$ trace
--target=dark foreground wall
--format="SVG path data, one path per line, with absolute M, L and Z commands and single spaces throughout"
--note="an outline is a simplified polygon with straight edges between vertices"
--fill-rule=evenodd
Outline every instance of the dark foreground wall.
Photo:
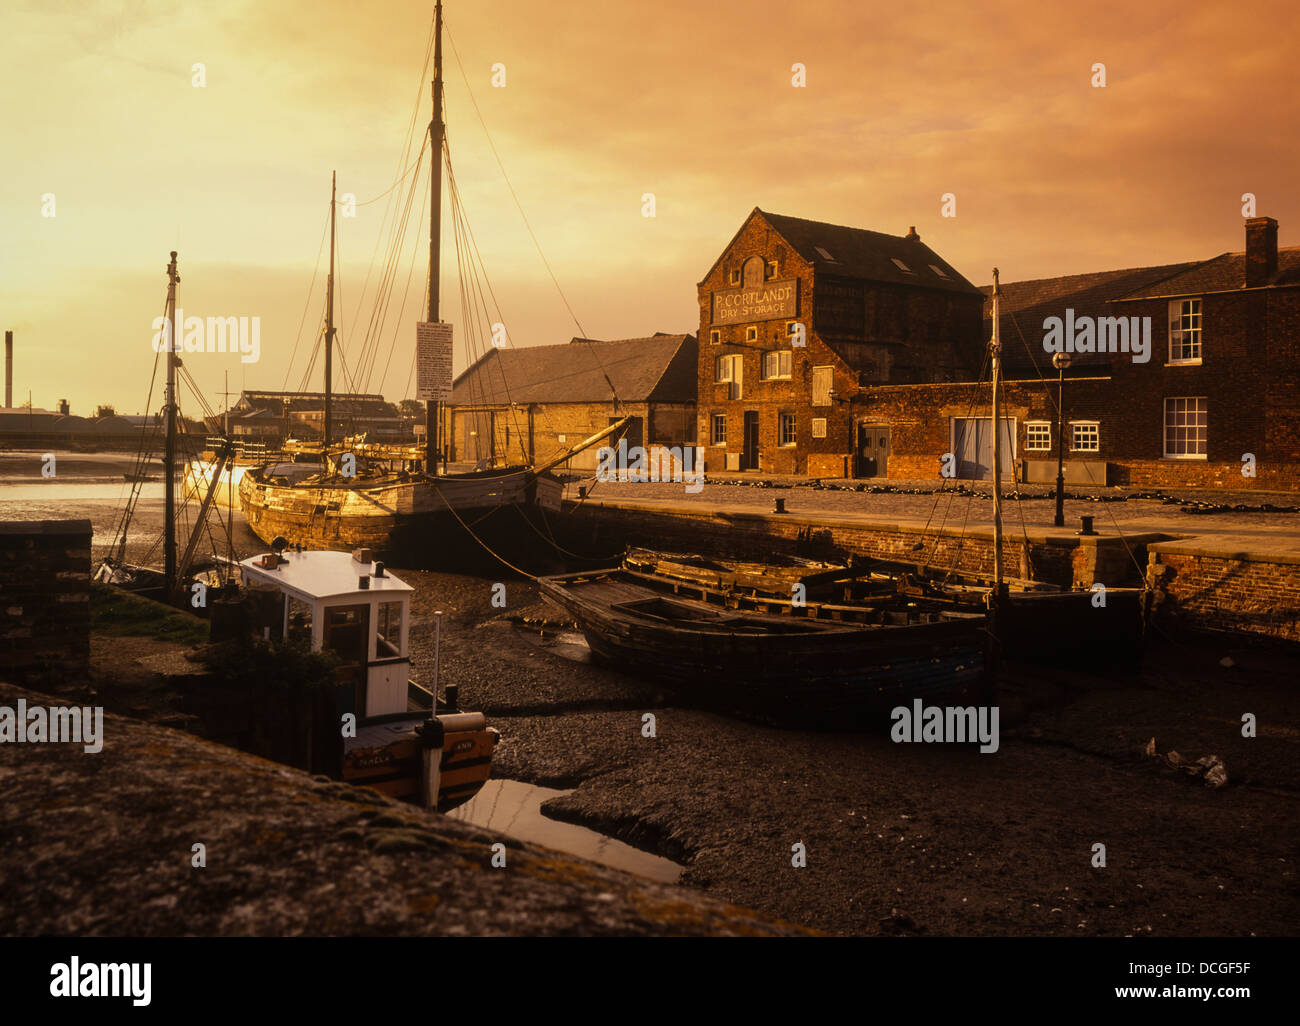
M 0 935 L 154 936 L 405 935 L 793 935 L 807 931 L 673 886 L 654 883 L 516 841 L 391 800 L 371 790 L 321 779 L 167 728 L 106 714 L 102 752 L 88 754 L 80 744 L 0 743 L 0 875 L 6 890 L 0 906 Z M 60 705 L 61 699 L 0 684 L 0 707 Z M 491 867 L 492 844 L 505 843 L 506 868 Z M 202 845 L 206 866 L 195 866 L 195 845 Z
M 65 676 L 85 675 L 89 659 L 89 593 L 92 527 L 90 520 L 0 522 L 0 671 L 6 680 L 33 682 Z

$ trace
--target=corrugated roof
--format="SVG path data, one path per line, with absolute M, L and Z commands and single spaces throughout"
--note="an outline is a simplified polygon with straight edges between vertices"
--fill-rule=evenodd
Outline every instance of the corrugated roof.
M 1050 355 L 1042 349 L 1043 323 L 1047 317 L 1064 317 L 1067 309 L 1073 309 L 1075 317 L 1110 317 L 1123 315 L 1108 302 L 1197 267 L 1199 261 L 1176 264 L 1098 272 L 1001 284 L 1000 314 L 1004 367 L 1006 373 L 1031 377 L 1053 374 Z M 1073 354 L 1071 367 L 1109 366 L 1112 354 Z M 984 313 L 984 339 L 990 338 L 992 330 L 991 299 L 992 285 L 980 287 L 986 298 Z
M 1191 266 L 1184 271 L 1163 281 L 1139 288 L 1116 299 L 1132 300 L 1192 295 L 1243 290 L 1245 286 L 1245 252 L 1222 254 L 1214 258 Z M 1278 247 L 1278 273 L 1267 283 L 1268 287 L 1288 287 L 1300 285 L 1300 247 Z
M 649 337 L 599 342 L 577 339 L 562 345 L 493 349 L 458 377 L 453 385 L 453 405 L 499 405 L 512 403 L 607 402 L 616 395 L 623 402 L 693 402 L 697 399 L 698 351 L 694 335 L 658 333 Z
M 975 293 L 977 288 L 917 237 L 907 237 L 771 213 L 756 209 L 805 260 L 813 264 L 815 270 L 834 275 L 963 293 Z

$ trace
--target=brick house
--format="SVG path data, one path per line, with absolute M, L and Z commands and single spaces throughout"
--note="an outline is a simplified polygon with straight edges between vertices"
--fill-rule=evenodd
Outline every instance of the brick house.
M 887 461 L 889 442 L 854 409 L 854 397 L 868 386 L 971 380 L 980 362 L 982 293 L 911 232 L 904 237 L 768 213 L 756 207 L 697 286 L 700 311 L 698 382 L 698 436 L 710 471 L 751 470 L 766 473 L 837 477 L 871 473 Z
M 594 434 L 623 416 L 633 418 L 621 435 L 629 447 L 681 447 L 695 444 L 697 343 L 694 335 L 657 333 L 648 337 L 608 341 L 573 338 L 569 344 L 492 349 L 455 379 L 450 410 L 452 422 L 452 461 L 489 465 L 542 461 Z M 594 446 L 570 459 L 569 469 L 595 470 L 600 446 Z
M 1064 453 L 1066 483 L 1129 486 L 1191 486 L 1295 490 L 1300 464 L 1300 403 L 1300 248 L 1277 249 L 1277 221 L 1257 217 L 1246 222 L 1246 250 L 1195 262 L 1003 284 L 1000 306 L 1005 375 L 1003 465 L 1020 480 L 1054 482 L 1057 447 L 1057 376 L 1043 342 L 1054 317 L 1064 326 L 1089 324 L 1096 348 L 1104 318 L 1110 343 L 1126 331 L 1150 329 L 1149 352 L 1074 352 L 1064 385 Z M 986 377 L 983 383 L 873 387 L 854 397 L 855 414 L 889 427 L 892 450 L 884 477 L 936 478 L 944 453 L 953 453 L 958 478 L 989 478 L 991 461 L 990 398 Z M 984 339 L 991 335 L 991 303 L 985 310 Z

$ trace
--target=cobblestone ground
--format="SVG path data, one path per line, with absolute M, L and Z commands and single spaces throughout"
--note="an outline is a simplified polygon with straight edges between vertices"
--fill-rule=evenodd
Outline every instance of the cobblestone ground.
M 818 486 L 803 479 L 772 479 L 709 482 L 693 494 L 681 483 L 586 482 L 589 502 L 610 503 L 686 504 L 714 510 L 772 512 L 777 498 L 784 499 L 787 512 L 799 516 L 855 516 L 887 521 L 929 521 L 934 525 L 985 527 L 992 525 L 993 504 L 987 484 L 957 481 L 945 487 L 934 481 L 892 482 L 888 485 L 861 483 L 861 492 L 851 482 Z M 1094 528 L 1102 533 L 1159 530 L 1173 535 L 1228 534 L 1300 541 L 1300 494 L 1241 491 L 1106 489 L 1084 491 L 1067 488 L 1064 512 L 1067 532 L 1077 531 L 1082 514 L 1094 516 Z M 1052 527 L 1055 505 L 1050 489 L 1043 486 L 1017 485 L 1018 498 L 1004 495 L 1004 522 L 1009 530 Z M 565 496 L 577 500 L 579 482 L 569 484 Z

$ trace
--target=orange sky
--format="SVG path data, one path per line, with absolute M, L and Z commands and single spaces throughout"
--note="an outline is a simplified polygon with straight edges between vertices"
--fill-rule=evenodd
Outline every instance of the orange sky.
M 1295 0 L 1224 4 L 1024 2 L 1014 4 L 831 2 L 537 2 L 449 0 L 444 15 L 482 113 L 534 230 L 589 337 L 611 338 L 698 329 L 695 286 L 752 207 L 901 234 L 910 226 L 969 279 L 982 285 L 997 264 L 1005 281 L 1209 257 L 1243 247 L 1241 193 L 1255 193 L 1259 212 L 1279 219 L 1281 245 L 1300 244 L 1297 38 L 1300 18 Z M 428 83 L 419 81 L 433 4 L 406 2 L 39 2 L 6 7 L 0 53 L 5 102 L 0 199 L 0 327 L 16 330 L 15 400 L 50 408 L 63 397 L 82 415 L 104 401 L 127 413 L 144 409 L 168 250 L 180 251 L 181 306 L 187 314 L 261 317 L 261 362 L 246 365 L 228 354 L 193 354 L 186 362 L 214 406 L 227 369 L 232 389 L 296 387 L 323 311 L 322 275 L 308 299 L 328 205 L 330 171 L 363 202 L 393 183 L 416 95 L 421 125 L 428 122 Z M 451 46 L 447 44 L 447 117 L 454 161 L 473 229 L 514 345 L 566 342 L 577 331 L 529 239 L 474 115 Z M 340 221 L 341 331 L 354 355 L 374 298 L 362 292 L 385 200 Z M 383 345 L 396 344 L 386 378 L 367 383 L 396 400 L 406 394 L 428 244 L 410 235 Z M 457 294 L 450 233 L 444 235 L 444 297 Z M 413 252 L 417 260 L 406 310 L 396 311 Z M 940 195 L 957 195 L 957 217 L 940 217 Z M 792 63 L 806 64 L 807 88 L 791 87 Z M 1107 88 L 1092 88 L 1090 67 L 1106 63 Z M 506 64 L 506 88 L 490 87 L 493 63 Z M 656 194 L 657 218 L 641 217 L 644 192 Z M 192 87 L 193 63 L 206 64 L 206 88 Z M 288 370 L 304 309 L 308 311 L 295 366 Z M 44 194 L 54 193 L 56 217 L 41 217 Z M 464 336 L 454 298 L 442 310 Z

